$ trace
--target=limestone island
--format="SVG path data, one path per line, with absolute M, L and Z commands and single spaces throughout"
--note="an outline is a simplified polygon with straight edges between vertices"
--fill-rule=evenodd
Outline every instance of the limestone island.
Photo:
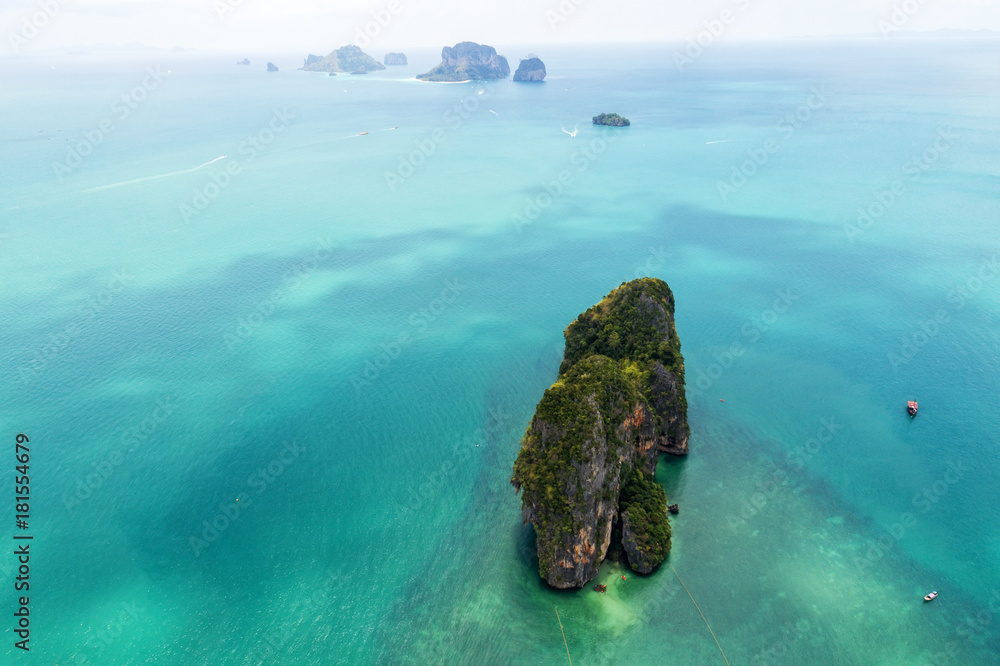
M 518 82 L 542 82 L 546 75 L 546 69 L 544 63 L 536 56 L 530 54 L 527 58 L 521 60 L 519 65 L 513 77 L 513 81 Z
M 388 66 L 406 66 L 408 62 L 406 55 L 402 53 L 387 53 L 384 58 L 384 64 Z
M 272 62 L 268 62 L 267 65 L 267 71 L 270 72 L 275 72 L 279 71 L 278 67 L 273 64 Z
M 461 82 L 473 80 L 505 79 L 510 73 L 510 68 L 505 56 L 499 56 L 493 47 L 470 42 L 462 42 L 452 47 L 444 47 L 442 51 L 442 62 L 432 70 L 415 78 L 422 80 L 436 82 Z
M 615 113 L 603 113 L 593 118 L 593 124 L 618 127 L 626 126 L 630 126 L 630 121 L 627 119 Z
M 249 59 L 248 58 L 244 58 L 243 60 L 237 62 L 236 64 L 239 65 L 244 65 L 248 66 L 251 64 Z
M 304 65 L 301 69 L 305 71 L 344 73 L 365 73 L 382 70 L 386 67 L 370 56 L 364 53 L 357 45 L 347 45 L 336 50 L 324 57 L 311 54 L 304 60 Z
M 654 278 L 641 278 L 621 285 L 571 323 L 564 332 L 565 350 L 557 381 L 545 391 L 524 434 L 511 481 L 517 493 L 522 490 L 522 519 L 535 527 L 540 576 L 553 588 L 580 588 L 595 578 L 607 554 L 626 560 L 632 571 L 649 573 L 665 560 L 671 548 L 671 531 L 664 488 L 653 480 L 659 452 L 686 456 L 689 436 L 684 379 L 684 364 L 674 321 L 674 296 L 666 283 Z

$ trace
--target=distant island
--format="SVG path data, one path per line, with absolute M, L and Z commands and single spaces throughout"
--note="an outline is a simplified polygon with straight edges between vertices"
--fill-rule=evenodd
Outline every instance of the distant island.
M 422 80 L 436 82 L 459 82 L 473 80 L 486 80 L 506 78 L 510 73 L 510 68 L 505 56 L 499 56 L 493 47 L 470 42 L 462 42 L 452 47 L 444 47 L 442 51 L 442 62 L 432 70 L 415 78 Z
M 384 64 L 388 66 L 404 66 L 408 64 L 408 61 L 406 55 L 402 53 L 387 53 L 384 58 Z
M 544 63 L 537 56 L 529 55 L 526 59 L 522 59 L 513 77 L 513 81 L 518 82 L 539 82 L 543 81 L 546 75 L 546 69 Z
M 357 45 L 347 45 L 336 50 L 324 57 L 311 54 L 305 59 L 302 70 L 320 72 L 365 73 L 384 70 L 385 66 L 370 56 L 364 53 Z
M 279 71 L 278 67 L 273 64 L 272 62 L 268 62 L 267 65 L 267 71 L 270 72 L 275 72 Z
M 249 59 L 248 58 L 244 58 L 243 60 L 237 62 L 236 64 L 239 65 L 244 65 L 249 66 L 251 63 Z
M 608 113 L 603 113 L 593 118 L 593 125 L 615 126 L 614 127 L 630 126 L 630 120 L 615 113 L 607 114 Z
M 649 573 L 665 560 L 671 548 L 671 534 L 665 491 L 653 478 L 659 452 L 686 455 L 689 435 L 684 380 L 684 365 L 674 321 L 674 297 L 666 282 L 644 277 L 621 285 L 571 323 L 564 332 L 565 350 L 557 381 L 545 392 L 524 435 L 511 480 L 516 492 L 522 491 L 522 519 L 533 525 L 536 533 L 540 576 L 553 588 L 580 588 L 597 576 L 599 566 L 608 555 L 625 560 L 635 572 Z

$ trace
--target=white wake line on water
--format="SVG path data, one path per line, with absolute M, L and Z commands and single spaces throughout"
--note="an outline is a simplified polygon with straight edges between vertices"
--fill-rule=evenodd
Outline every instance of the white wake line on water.
M 358 138 L 361 138 L 368 135 L 398 130 L 398 127 L 392 127 L 383 129 L 367 131 L 363 133 L 357 133 L 345 136 L 326 140 L 330 142 L 340 141 Z M 284 152 L 288 150 L 292 150 L 316 145 L 316 142 L 304 145 L 287 149 L 283 151 L 276 151 L 279 152 Z
M 720 141 L 716 141 L 706 142 L 705 145 L 711 145 L 720 143 L 735 142 L 740 141 L 738 140 L 718 140 Z
M 221 160 L 226 159 L 228 155 L 224 155 L 196 167 L 189 169 L 135 179 L 91 188 L 82 191 L 87 193 L 109 189 L 138 183 L 180 175 L 194 172 Z

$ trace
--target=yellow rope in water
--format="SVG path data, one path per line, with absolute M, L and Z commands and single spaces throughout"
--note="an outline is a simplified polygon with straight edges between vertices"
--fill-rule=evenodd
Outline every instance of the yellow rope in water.
M 685 590 L 688 594 L 709 630 L 713 637 L 727 665 L 728 666 L 729 664 L 728 660 L 717 638 L 708 621 L 695 600 L 675 569 L 671 565 L 671 569 L 675 574 L 675 575 L 681 583 Z
M 558 610 L 554 609 L 557 616 L 557 620 L 559 623 L 560 628 L 564 641 L 564 645 L 566 646 L 567 656 L 569 660 L 570 666 L 572 666 L 572 661 L 568 647 L 568 643 L 567 643 L 563 626 L 559 617 Z

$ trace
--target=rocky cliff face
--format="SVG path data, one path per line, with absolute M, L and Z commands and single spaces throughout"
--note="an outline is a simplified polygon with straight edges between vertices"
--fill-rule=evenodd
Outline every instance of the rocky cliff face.
M 492 47 L 471 42 L 462 42 L 452 47 L 444 47 L 442 51 L 442 62 L 429 72 L 419 75 L 418 79 L 429 81 L 454 82 L 458 81 L 500 79 L 510 75 L 510 68 L 506 58 L 497 54 L 496 50 Z
M 661 442 L 669 441 L 670 433 L 682 435 L 686 451 L 686 403 L 683 399 L 683 364 L 673 325 L 673 297 L 665 282 L 645 278 L 624 284 L 570 325 L 565 332 L 566 348 L 558 380 L 546 391 L 523 438 L 511 481 L 518 493 L 523 489 L 522 518 L 536 528 L 540 575 L 554 588 L 581 587 L 594 578 L 615 534 L 620 534 L 631 568 L 647 574 L 669 553 L 670 533 L 664 490 L 652 480 Z
M 311 54 L 305 59 L 305 63 L 302 69 L 306 71 L 329 72 L 345 72 L 349 73 L 362 72 L 370 72 L 384 70 L 386 67 L 370 56 L 366 54 L 358 47 L 354 45 L 348 45 L 334 51 L 322 58 L 318 56 Z
M 388 66 L 404 66 L 408 64 L 408 61 L 406 55 L 402 53 L 387 53 L 384 58 L 384 64 Z
M 513 81 L 530 82 L 539 82 L 543 81 L 546 75 L 546 69 L 544 64 L 538 57 L 531 57 L 521 61 L 513 77 Z
M 657 279 L 645 278 L 624 284 L 577 318 L 565 331 L 566 349 L 560 372 L 564 372 L 578 360 L 590 354 L 602 354 L 618 361 L 626 361 L 640 373 L 643 392 L 657 417 L 656 439 L 660 451 L 676 455 L 685 455 L 688 451 L 689 428 L 686 417 L 687 407 L 684 383 L 684 363 L 674 321 L 674 297 L 667 284 Z
M 654 418 L 645 401 L 613 360 L 595 354 L 582 361 L 545 392 L 524 438 L 512 481 L 517 489 L 523 488 L 522 518 L 536 527 L 540 573 L 551 586 L 559 588 L 581 587 L 595 577 L 610 544 L 614 524 L 618 517 L 618 502 L 622 482 L 637 466 L 650 470 L 655 460 L 655 449 L 652 445 Z

